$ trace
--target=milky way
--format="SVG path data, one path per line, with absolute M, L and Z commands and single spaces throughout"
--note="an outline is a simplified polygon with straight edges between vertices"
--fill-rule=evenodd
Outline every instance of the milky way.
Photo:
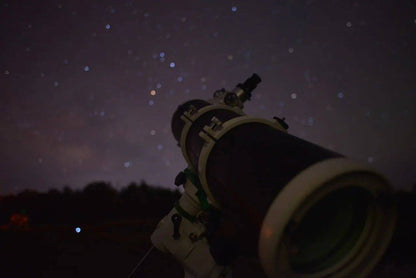
M 174 176 L 187 165 L 170 131 L 171 116 L 180 103 L 193 98 L 209 99 L 214 91 L 221 88 L 231 89 L 255 72 L 264 80 L 253 93 L 252 101 L 246 104 L 246 114 L 269 118 L 282 115 L 290 125 L 290 133 L 358 160 L 370 163 L 389 178 L 396 188 L 410 188 L 416 181 L 416 8 L 412 1 L 379 1 L 370 3 L 347 1 L 53 1 L 32 1 L 2 1 L 0 9 L 1 52 L 0 57 L 0 193 L 18 192 L 24 189 L 46 190 L 67 185 L 77 189 L 94 180 L 108 181 L 119 188 L 133 181 L 144 180 L 151 184 L 173 188 Z

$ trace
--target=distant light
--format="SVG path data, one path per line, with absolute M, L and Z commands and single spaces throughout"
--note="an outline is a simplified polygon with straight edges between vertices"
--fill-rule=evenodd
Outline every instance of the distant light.
M 160 57 L 163 58 L 165 57 L 165 52 L 160 52 Z
M 313 126 L 314 122 L 314 118 L 313 117 L 309 117 L 308 120 L 308 124 L 309 126 Z
M 170 64 L 170 68 L 174 68 L 176 66 L 174 62 L 171 62 Z
M 371 157 L 367 157 L 369 158 L 367 159 L 369 163 L 373 163 L 374 162 L 374 158 L 370 156 Z
M 111 26 L 110 24 L 106 24 L 105 28 L 108 30 L 112 27 Z
M 294 53 L 294 47 L 293 49 L 292 47 L 288 49 L 288 51 L 290 54 Z
M 182 82 L 183 81 L 183 77 L 181 76 L 180 75 L 177 79 L 178 82 Z
M 161 83 L 157 83 L 156 87 L 159 89 L 163 86 L 162 85 Z
M 199 80 L 202 82 L 206 82 L 207 80 L 207 78 L 205 77 L 203 77 Z
M 190 89 L 188 87 L 186 90 L 185 88 L 185 93 L 188 94 L 190 93 Z
M 149 13 L 145 12 L 147 13 L 144 13 L 144 17 L 147 17 L 145 18 L 149 17 Z
M 59 82 L 57 81 L 55 81 L 54 84 L 55 87 L 58 87 L 59 86 Z
M 293 99 L 296 99 L 297 98 L 297 94 L 295 93 L 293 93 L 289 96 Z
M 150 135 L 154 136 L 156 134 L 156 130 L 152 129 L 150 132 Z
M 127 168 L 131 166 L 131 162 L 127 161 L 128 162 L 124 162 L 124 167 Z
M 90 70 L 89 66 L 85 66 L 84 69 L 85 72 L 88 72 Z
M 148 106 L 153 106 L 154 105 L 154 101 L 153 100 L 149 100 L 148 104 L 150 105 Z
M 345 95 L 341 92 L 340 92 L 337 94 L 338 98 L 342 99 L 344 96 Z
M 350 28 L 351 26 L 352 28 L 352 24 L 349 20 L 346 24 L 346 27 Z
M 153 96 L 155 96 L 156 95 L 156 91 L 155 90 L 151 90 L 150 94 Z
M 236 12 L 237 10 L 237 8 L 238 7 L 234 6 L 231 8 L 232 12 Z
M 163 149 L 163 145 L 159 144 L 157 147 L 157 148 L 159 151 Z
M 9 70 L 5 70 L 4 74 L 7 75 L 11 74 L 10 73 Z
M 104 117 L 105 116 L 105 112 L 103 111 L 101 111 L 100 114 L 101 117 Z
M 233 60 L 233 55 L 229 54 L 227 57 L 228 60 Z
M 80 233 L 81 232 L 81 228 L 80 227 L 76 227 L 75 230 L 76 233 Z
M 207 87 L 204 83 L 201 87 L 202 90 L 206 90 L 207 88 Z
M 40 74 L 41 78 L 45 77 L 45 75 L 42 71 Z M 8 72 L 8 71 L 7 70 L 7 72 Z

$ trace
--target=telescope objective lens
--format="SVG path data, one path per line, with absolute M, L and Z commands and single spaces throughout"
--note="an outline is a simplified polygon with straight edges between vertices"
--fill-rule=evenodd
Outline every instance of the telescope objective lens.
M 289 260 L 294 270 L 301 273 L 314 273 L 330 267 L 344 258 L 353 248 L 362 234 L 367 218 L 371 197 L 369 193 L 362 188 L 350 186 L 333 192 L 329 194 L 312 206 L 303 218 L 296 229 L 290 234 L 289 253 L 290 253 Z

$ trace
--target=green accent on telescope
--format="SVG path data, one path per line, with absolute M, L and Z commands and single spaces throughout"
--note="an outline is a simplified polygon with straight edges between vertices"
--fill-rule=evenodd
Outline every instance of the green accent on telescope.
M 364 229 L 369 207 L 371 195 L 368 192 L 358 187 L 351 186 L 333 192 L 329 194 L 312 206 L 300 222 L 298 227 L 294 230 L 290 236 L 289 251 L 289 261 L 293 269 L 299 273 L 312 274 L 328 268 L 334 265 L 341 260 L 353 249 Z
M 175 209 L 179 212 L 178 213 L 187 219 L 191 222 L 193 223 L 197 222 L 197 218 L 194 216 L 193 216 L 187 212 L 180 206 L 179 201 L 176 201 L 174 205 Z
M 185 173 L 187 177 L 198 190 L 196 193 L 196 195 L 198 198 L 200 202 L 202 209 L 206 211 L 210 209 L 210 204 L 208 203 L 207 196 L 201 185 L 198 175 L 192 172 L 190 169 L 186 168 L 183 172 Z
M 221 214 L 220 210 L 217 209 L 213 206 L 209 204 L 207 195 L 203 189 L 199 179 L 199 176 L 191 171 L 190 169 L 186 168 L 183 172 L 185 173 L 187 177 L 198 190 L 197 190 L 196 194 L 195 194 L 198 199 L 203 210 L 209 213 L 213 218 L 218 219 L 220 218 Z

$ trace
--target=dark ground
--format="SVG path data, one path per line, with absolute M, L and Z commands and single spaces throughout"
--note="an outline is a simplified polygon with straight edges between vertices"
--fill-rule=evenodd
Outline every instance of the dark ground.
M 149 235 L 158 221 L 155 219 L 146 220 L 124 221 L 82 227 L 82 231 L 78 234 L 74 232 L 74 227 L 61 225 L 45 225 L 33 227 L 26 231 L 16 231 L 4 230 L 0 231 L 1 261 L 0 277 L 14 278 L 19 277 L 127 277 L 131 271 L 150 246 Z M 416 267 L 414 255 L 403 259 L 403 255 L 395 258 L 395 254 L 398 250 L 392 245 L 383 259 L 370 277 L 375 278 L 393 277 L 398 278 L 416 278 Z M 183 272 L 179 264 L 170 257 L 157 251 L 153 251 L 137 273 L 137 277 L 165 277 L 176 278 L 183 277 Z M 239 259 L 233 271 L 233 277 L 264 277 L 258 270 L 258 264 L 254 261 L 246 259 Z M 413 248 L 409 253 L 415 252 Z
M 28 192 L 10 197 L 0 197 L 0 278 L 31 277 L 61 277 L 127 277 L 151 245 L 150 235 L 159 221 L 171 208 L 174 202 L 178 197 L 178 193 L 159 189 L 153 189 L 144 185 L 131 185 L 120 192 L 116 192 L 107 184 L 96 183 L 88 185 L 82 192 L 73 192 L 67 189 L 62 192 L 52 191 L 45 193 Z M 416 191 L 412 192 L 397 192 L 398 218 L 396 230 L 391 243 L 384 256 L 369 278 L 416 278 Z M 179 264 L 169 256 L 155 250 L 148 258 L 137 273 L 138 278 L 156 277 L 183 278 L 183 271 Z M 252 277 L 264 278 L 257 261 L 248 259 L 238 259 L 233 268 L 233 278 Z M 28 216 L 29 224 L 21 227 L 10 225 L 9 216 L 18 211 Z M 81 227 L 81 233 L 74 232 L 77 226 Z

